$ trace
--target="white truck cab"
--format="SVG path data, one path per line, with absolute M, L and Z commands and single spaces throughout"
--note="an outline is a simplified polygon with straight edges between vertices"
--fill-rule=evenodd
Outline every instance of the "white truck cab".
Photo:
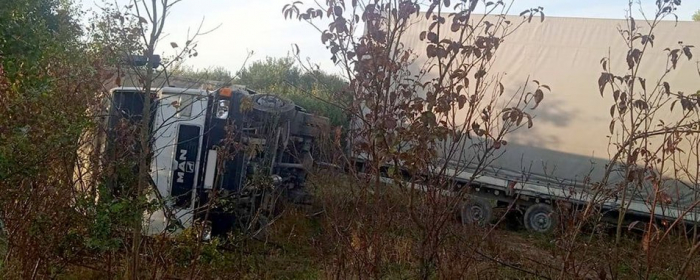
M 165 204 L 145 219 L 147 234 L 155 234 L 168 230 L 190 227 L 196 222 L 206 218 L 214 234 L 222 233 L 246 219 L 240 215 L 262 207 L 262 199 L 267 194 L 273 192 L 298 202 L 309 197 L 303 190 L 307 169 L 313 164 L 312 149 L 320 131 L 328 126 L 328 119 L 310 114 L 286 98 L 270 94 L 262 94 L 238 85 L 212 90 L 177 87 L 165 87 L 152 90 L 151 98 L 151 120 L 149 133 L 151 137 L 150 174 L 153 186 L 157 192 L 151 192 Z M 134 129 L 139 127 L 143 110 L 143 89 L 135 87 L 115 87 L 110 90 L 110 101 L 106 126 L 106 143 L 102 150 L 107 162 L 120 160 L 125 153 L 133 157 L 138 148 L 138 135 Z M 231 212 L 218 205 L 207 207 L 213 193 L 220 197 L 239 198 L 237 205 L 246 207 L 246 211 Z M 116 193 L 124 186 L 117 175 L 109 187 Z M 136 173 L 136 165 L 132 165 Z

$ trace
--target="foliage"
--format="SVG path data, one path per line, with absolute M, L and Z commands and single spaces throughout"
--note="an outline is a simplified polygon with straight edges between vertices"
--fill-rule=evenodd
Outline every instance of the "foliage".
M 137 53 L 153 54 L 158 36 L 145 38 L 166 21 L 145 15 L 128 5 L 125 10 L 110 3 L 86 27 L 78 24 L 79 13 L 70 1 L 48 0 L 0 1 L 0 189 L 0 212 L 3 261 L 0 269 L 2 279 L 69 278 L 118 278 L 122 275 L 151 279 L 288 278 L 513 278 L 528 275 L 549 279 L 606 278 L 698 277 L 698 240 L 678 237 L 650 220 L 638 241 L 623 238 L 619 222 L 615 241 L 602 234 L 584 234 L 587 225 L 597 226 L 593 203 L 572 228 L 556 236 L 530 237 L 455 223 L 455 210 L 470 197 L 467 189 L 452 183 L 448 169 L 468 166 L 446 166 L 438 157 L 469 162 L 475 177 L 500 153 L 510 132 L 535 125 L 529 109 L 542 106 L 550 87 L 538 81 L 527 81 L 530 88 L 506 93 L 499 82 L 502 77 L 488 70 L 502 41 L 517 27 L 543 15 L 541 7 L 522 12 L 522 21 L 485 23 L 475 7 L 481 3 L 497 18 L 508 11 L 503 1 L 462 1 L 453 7 L 448 1 L 377 1 L 367 3 L 328 0 L 322 8 L 301 9 L 302 2 L 286 5 L 283 16 L 307 21 L 321 30 L 321 40 L 346 76 L 342 78 L 295 63 L 299 56 L 254 62 L 235 76 L 224 68 L 200 70 L 179 66 L 184 58 L 196 55 L 196 42 L 187 40 L 159 69 L 130 68 L 138 85 L 149 88 L 166 67 L 173 74 L 198 79 L 228 80 L 258 91 L 284 95 L 313 112 L 328 116 L 334 126 L 353 128 L 353 151 L 368 155 L 368 176 L 321 171 L 311 174 L 318 198 L 311 213 L 292 208 L 270 226 L 267 241 L 236 234 L 203 244 L 199 227 L 187 228 L 178 235 L 163 234 L 147 237 L 141 235 L 142 214 L 160 208 L 162 201 L 148 197 L 149 190 L 144 183 L 144 154 L 152 154 L 145 145 L 153 137 L 138 130 L 145 122 L 121 129 L 117 144 L 140 147 L 139 152 L 128 151 L 110 161 L 75 153 L 80 148 L 98 145 L 105 84 L 120 83 L 121 76 L 112 76 L 125 55 Z M 600 94 L 612 101 L 610 111 L 614 161 L 622 162 L 627 181 L 610 186 L 621 194 L 643 182 L 655 187 L 649 203 L 663 203 L 666 197 L 662 175 L 681 174 L 697 181 L 697 175 L 673 157 L 682 153 L 698 154 L 698 96 L 679 93 L 661 77 L 640 77 L 638 69 L 653 42 L 654 24 L 675 9 L 675 1 L 661 3 L 649 29 L 638 29 L 631 16 L 621 34 L 631 50 L 620 55 L 630 68 L 619 71 L 610 67 L 611 56 L 601 60 Z M 432 25 L 415 38 L 427 44 L 425 49 L 405 49 L 401 41 L 413 19 L 424 16 Z M 681 43 L 667 48 L 667 74 L 693 56 L 693 47 Z M 134 195 L 122 197 L 106 183 L 115 178 Z M 414 68 L 416 55 L 429 57 L 431 62 Z M 668 109 L 676 118 L 661 118 L 654 111 Z M 387 185 L 379 176 L 405 180 Z M 445 189 L 456 190 L 456 197 L 441 196 Z M 82 161 L 103 167 L 82 169 Z M 329 19 L 327 29 L 316 23 Z M 462 37 L 449 37 L 447 28 Z M 697 148 L 679 149 L 684 143 Z M 434 77 L 421 76 L 428 72 L 437 73 Z M 360 25 L 368 28 L 360 36 Z
M 58 273 L 69 263 L 75 260 L 85 248 L 83 241 L 87 226 L 92 222 L 90 215 L 75 208 L 70 203 L 76 199 L 73 169 L 81 132 L 94 124 L 85 111 L 96 104 L 102 82 L 107 78 L 100 53 L 91 50 L 79 39 L 84 30 L 77 25 L 78 12 L 73 9 L 70 1 L 37 0 L 33 1 L 3 1 L 0 5 L 0 55 L 0 116 L 0 173 L 0 186 L 4 191 L 0 204 L 5 246 L 3 268 L 4 278 L 30 278 L 34 275 L 50 275 Z
M 700 10 L 696 11 L 692 16 L 692 20 L 695 21 L 700 21 Z
M 484 13 L 475 11 L 482 0 L 463 1 L 452 6 L 449 1 L 374 1 L 369 3 L 337 1 L 326 1 L 325 5 L 304 7 L 300 1 L 285 5 L 283 17 L 307 21 L 321 33 L 321 42 L 330 52 L 333 61 L 349 79 L 352 103 L 342 104 L 353 115 L 351 153 L 362 156 L 368 176 L 365 189 L 355 194 L 363 197 L 368 205 L 388 203 L 380 193 L 382 175 L 394 179 L 396 191 L 407 192 L 411 226 L 420 229 L 421 244 L 414 252 L 420 260 L 415 268 L 422 279 L 428 279 L 435 269 L 444 265 L 440 254 L 447 246 L 445 241 L 451 233 L 448 223 L 468 196 L 470 188 L 460 188 L 450 181 L 456 174 L 455 170 L 468 170 L 474 175 L 462 184 L 468 187 L 507 143 L 505 139 L 510 132 L 534 124 L 530 112 L 542 102 L 549 87 L 536 80 L 523 82 L 528 86 L 513 92 L 505 92 L 498 74 L 489 71 L 501 42 L 506 41 L 509 34 L 524 24 L 528 24 L 535 15 L 544 20 L 541 7 L 524 11 L 517 23 L 499 19 L 510 7 L 502 1 L 483 3 Z M 368 258 L 374 265 L 381 266 L 385 258 L 377 232 L 370 232 L 368 247 L 354 252 L 351 258 Z M 417 35 L 408 31 L 420 17 L 430 24 Z M 364 215 L 374 216 L 378 219 L 391 219 L 387 213 L 368 206 Z M 403 40 L 420 40 L 426 47 L 413 48 Z M 457 191 L 443 196 L 443 190 L 457 187 Z M 366 271 L 358 270 L 352 275 L 362 277 Z M 329 22 L 326 28 L 319 24 L 323 20 Z M 427 59 L 425 63 L 418 63 L 418 57 Z M 299 50 L 295 48 L 295 55 L 299 60 Z
M 70 1 L 46 0 L 31 0 L 27 1 L 3 1 L 0 5 L 0 54 L 3 58 L 2 64 L 7 77 L 12 80 L 17 80 L 19 75 L 37 75 L 46 70 L 48 60 L 57 54 L 64 54 L 79 47 L 78 37 L 82 34 L 82 30 L 78 24 L 76 12 L 70 8 Z M 40 62 L 35 64 L 30 62 Z
M 262 61 L 255 61 L 239 73 L 234 83 L 243 85 L 256 91 L 277 94 L 288 97 L 298 105 L 313 113 L 329 117 L 331 125 L 347 127 L 347 114 L 332 102 L 336 101 L 347 101 L 349 96 L 342 94 L 347 84 L 342 78 L 318 70 L 311 72 L 307 72 L 294 65 L 294 59 L 289 57 L 285 58 L 267 58 Z
M 194 69 L 192 66 L 176 65 L 169 74 L 175 77 L 181 78 L 185 78 L 197 81 L 216 81 L 221 82 L 225 84 L 231 83 L 234 79 L 232 73 L 224 67 L 219 67 L 208 69 Z

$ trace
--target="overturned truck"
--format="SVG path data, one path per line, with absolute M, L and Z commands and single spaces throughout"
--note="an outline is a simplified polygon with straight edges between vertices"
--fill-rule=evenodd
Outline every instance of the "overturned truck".
M 147 213 L 144 227 L 148 235 L 168 231 L 175 231 L 195 225 L 204 225 L 208 236 L 223 234 L 237 227 L 245 227 L 264 224 L 275 211 L 280 199 L 296 203 L 308 203 L 310 196 L 305 190 L 307 169 L 313 165 L 313 151 L 319 132 L 327 127 L 329 119 L 311 114 L 288 99 L 277 95 L 260 93 L 242 86 L 231 86 L 208 89 L 187 84 L 152 89 L 151 97 L 151 116 L 149 125 L 150 165 L 150 192 L 152 200 L 161 202 L 157 210 Z M 102 168 L 94 180 L 104 180 L 111 193 L 118 194 L 127 184 L 121 176 L 109 176 L 107 168 L 131 156 L 127 170 L 136 174 L 139 168 L 134 163 L 139 150 L 138 134 L 134 129 L 141 124 L 145 95 L 142 87 L 117 86 L 111 89 L 106 99 L 106 117 L 102 118 L 104 129 L 92 140 L 91 153 L 99 157 Z M 82 167 L 89 160 L 83 156 Z M 83 182 L 90 176 L 82 175 Z

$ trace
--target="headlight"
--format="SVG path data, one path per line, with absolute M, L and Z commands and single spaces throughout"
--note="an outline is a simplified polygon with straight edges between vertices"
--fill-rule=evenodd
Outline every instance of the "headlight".
M 206 242 L 211 240 L 211 234 L 212 228 L 211 223 L 207 221 L 203 225 L 201 240 Z
M 228 118 L 229 108 L 229 100 L 219 100 L 216 112 L 216 117 L 219 119 L 226 119 Z

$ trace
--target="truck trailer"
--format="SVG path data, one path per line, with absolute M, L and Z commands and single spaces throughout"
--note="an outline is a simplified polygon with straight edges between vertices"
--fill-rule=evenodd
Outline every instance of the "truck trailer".
M 472 198 L 459 210 L 463 222 L 489 219 L 494 207 L 508 207 L 513 204 L 522 214 L 522 221 L 527 229 L 536 232 L 550 232 L 557 226 L 553 206 L 559 202 L 582 207 L 597 199 L 592 183 L 602 180 L 608 164 L 620 164 L 610 160 L 615 148 L 610 142 L 617 134 L 610 132 L 611 117 L 609 111 L 613 101 L 610 92 L 601 97 L 598 81 L 602 71 L 601 59 L 611 54 L 612 60 L 606 62 L 606 66 L 618 73 L 625 73 L 629 65 L 625 58 L 629 49 L 619 33 L 630 24 L 624 19 L 546 17 L 542 23 L 538 15 L 532 21 L 521 26 L 501 42 L 487 73 L 492 77 L 499 75 L 504 89 L 503 100 L 508 100 L 523 88 L 526 81 L 531 81 L 524 90 L 534 92 L 537 80 L 551 88 L 538 108 L 526 111 L 533 116 L 533 127 L 520 129 L 506 136 L 507 144 L 500 149 L 504 152 L 471 180 L 476 167 L 443 153 L 437 160 L 441 163 L 448 162 L 448 170 L 444 174 L 456 183 L 472 190 Z M 621 196 L 610 196 L 596 203 L 602 211 L 616 217 L 619 206 L 623 203 L 628 206 L 625 222 L 637 221 L 648 222 L 653 214 L 656 220 L 673 222 L 677 219 L 689 225 L 695 225 L 700 217 L 694 203 L 699 199 L 697 178 L 680 177 L 665 181 L 665 191 L 671 195 L 671 201 L 652 206 L 653 189 L 649 186 L 632 191 L 623 201 Z M 673 49 L 683 45 L 700 46 L 700 22 L 676 21 L 672 19 L 661 21 L 654 31 L 655 37 L 652 47 L 648 48 L 641 62 L 639 76 L 648 80 L 647 86 L 654 85 L 662 77 L 669 62 L 667 48 Z M 425 51 L 429 43 L 423 34 L 436 19 L 421 12 L 411 18 L 400 40 L 404 48 L 413 50 L 414 60 L 408 70 L 417 75 L 422 70 L 428 69 L 416 82 L 424 83 L 437 76 L 436 58 L 429 58 Z M 664 76 L 664 80 L 672 85 L 673 91 L 692 95 L 700 90 L 700 75 L 696 60 L 680 61 L 674 70 Z M 528 18 L 516 15 L 481 15 L 473 14 L 471 21 L 484 20 L 494 23 L 500 20 L 516 24 Z M 477 152 L 472 147 L 482 139 L 462 137 L 462 158 L 473 158 Z M 449 28 L 452 17 L 443 12 L 442 16 L 447 22 L 440 30 L 440 39 L 457 39 L 459 35 Z M 670 122 L 681 115 L 679 107 L 672 113 L 666 105 L 658 114 Z M 681 161 L 686 162 L 690 173 L 697 172 L 698 164 L 696 157 L 686 153 Z M 365 154 L 354 152 L 352 156 L 361 170 L 371 159 Z M 624 180 L 625 173 L 612 172 L 608 181 L 608 187 Z M 649 22 L 638 18 L 636 24 L 641 33 L 649 32 Z M 455 112 L 458 120 L 468 114 L 469 106 Z M 363 123 L 355 118 L 354 127 L 361 130 Z M 685 143 L 680 148 L 690 152 L 692 147 Z M 425 97 L 425 92 L 419 91 L 415 94 Z M 446 146 L 450 144 L 450 139 L 442 142 Z M 394 180 L 385 176 L 386 181 Z

